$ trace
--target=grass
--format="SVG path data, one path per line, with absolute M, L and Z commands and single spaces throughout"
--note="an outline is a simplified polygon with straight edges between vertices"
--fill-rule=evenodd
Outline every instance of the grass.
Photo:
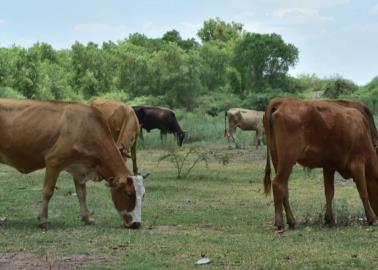
M 73 194 L 74 187 L 70 176 L 63 173 L 58 182 L 58 187 L 50 203 L 49 220 L 54 227 L 48 231 L 38 230 L 36 217 L 41 194 L 43 171 L 22 175 L 7 166 L 0 166 L 0 216 L 8 218 L 8 222 L 0 227 L 0 253 L 27 251 L 48 256 L 59 256 L 74 254 L 107 255 L 112 259 L 107 265 L 92 266 L 84 269 L 295 269 L 376 269 L 378 258 L 376 251 L 378 232 L 359 219 L 365 218 L 356 188 L 349 182 L 338 182 L 335 199 L 335 214 L 339 224 L 333 228 L 326 228 L 322 222 L 324 199 L 321 173 L 318 169 L 308 173 L 299 167 L 295 168 L 290 181 L 290 200 L 296 218 L 299 224 L 297 229 L 280 235 L 273 231 L 273 202 L 271 196 L 265 197 L 262 193 L 262 185 L 265 150 L 254 151 L 229 149 L 226 144 L 207 145 L 207 148 L 223 149 L 230 157 L 231 162 L 226 167 L 211 159 L 208 168 L 200 165 L 186 178 L 178 180 L 172 164 L 167 161 L 156 161 L 165 151 L 157 149 L 139 151 L 140 167 L 153 173 L 146 181 L 146 195 L 143 207 L 143 228 L 138 231 L 122 229 L 120 220 L 112 204 L 108 189 L 101 183 L 88 183 L 89 205 L 94 212 L 97 222 L 96 226 L 83 226 L 80 221 L 77 199 Z M 212 263 L 206 266 L 195 266 L 193 262 L 207 255 Z

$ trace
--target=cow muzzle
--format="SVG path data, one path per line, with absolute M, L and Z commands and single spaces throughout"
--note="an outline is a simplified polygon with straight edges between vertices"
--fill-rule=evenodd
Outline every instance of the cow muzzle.
M 125 225 L 126 228 L 131 229 L 140 229 L 142 225 L 141 224 L 140 222 L 134 222 L 130 225 Z

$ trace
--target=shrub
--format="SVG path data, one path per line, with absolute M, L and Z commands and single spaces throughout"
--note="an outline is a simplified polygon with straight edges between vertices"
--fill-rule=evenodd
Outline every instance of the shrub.
M 9 87 L 0 87 L 0 98 L 15 98 L 19 99 L 26 98 L 23 95 L 14 89 Z

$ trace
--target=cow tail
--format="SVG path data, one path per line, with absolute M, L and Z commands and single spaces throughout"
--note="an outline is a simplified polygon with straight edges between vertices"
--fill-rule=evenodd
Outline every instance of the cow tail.
M 271 191 L 271 166 L 270 162 L 271 142 L 271 134 L 273 126 L 272 117 L 272 113 L 275 112 L 271 109 L 272 107 L 268 104 L 264 117 L 263 121 L 264 123 L 267 141 L 266 148 L 267 146 L 266 166 L 265 166 L 264 187 L 264 194 L 269 195 Z

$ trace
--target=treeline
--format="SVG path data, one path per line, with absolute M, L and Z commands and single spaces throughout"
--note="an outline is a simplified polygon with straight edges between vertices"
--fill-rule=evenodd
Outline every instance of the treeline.
M 195 39 L 183 39 L 177 30 L 167 31 L 161 38 L 150 38 L 138 33 L 132 34 L 126 39 L 116 42 L 109 41 L 99 45 L 91 42 L 85 45 L 77 42 L 69 49 L 55 50 L 50 44 L 38 43 L 29 48 L 14 46 L 10 48 L 0 48 L 0 97 L 73 100 L 87 100 L 95 96 L 118 99 L 132 103 L 145 103 L 192 110 L 196 108 L 214 114 L 230 106 L 241 106 L 262 109 L 271 97 L 293 95 L 306 97 L 321 96 L 333 98 L 348 96 L 352 98 L 366 100 L 376 107 L 375 100 L 378 93 L 378 79 L 363 87 L 359 87 L 352 82 L 340 77 L 321 79 L 313 75 L 305 75 L 295 78 L 288 76 L 288 69 L 298 62 L 298 49 L 292 44 L 287 43 L 277 34 L 258 34 L 245 31 L 242 24 L 233 22 L 228 23 L 217 18 L 205 21 L 203 25 L 197 32 L 200 42 Z

